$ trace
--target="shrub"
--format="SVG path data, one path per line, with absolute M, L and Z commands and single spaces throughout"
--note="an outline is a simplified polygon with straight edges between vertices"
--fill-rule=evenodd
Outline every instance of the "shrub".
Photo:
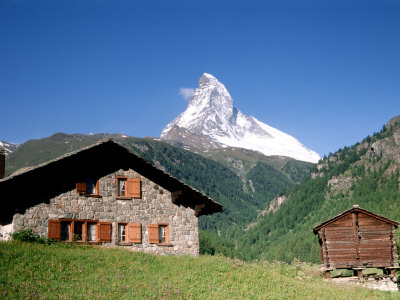
M 40 237 L 38 234 L 34 233 L 32 229 L 30 228 L 24 228 L 19 231 L 11 234 L 10 235 L 13 240 L 24 242 L 30 242 L 39 243 L 43 244 L 48 242 L 49 241 L 45 238 Z

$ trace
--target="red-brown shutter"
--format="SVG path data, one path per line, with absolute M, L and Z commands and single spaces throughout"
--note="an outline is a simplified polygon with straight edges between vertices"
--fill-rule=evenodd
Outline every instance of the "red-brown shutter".
M 78 194 L 85 193 L 86 193 L 87 189 L 86 184 L 86 182 L 79 182 L 77 183 L 76 184 L 76 191 Z
M 82 225 L 82 240 L 83 242 L 87 242 L 87 222 L 84 222 Z
M 101 194 L 99 192 L 99 178 L 96 182 L 95 189 L 95 194 L 97 195 Z
M 158 224 L 149 224 L 148 227 L 148 233 L 149 243 L 157 243 L 159 242 L 158 229 Z
M 111 242 L 111 223 L 107 223 L 101 222 L 102 223 L 98 223 L 98 234 L 99 242 Z
M 61 239 L 61 222 L 58 220 L 48 220 L 48 239 L 54 239 L 58 241 L 62 240 Z
M 165 230 L 165 243 L 169 243 L 170 242 L 169 235 L 169 225 L 166 225 Z
M 136 243 L 140 243 L 142 242 L 141 225 L 140 223 L 129 223 L 128 226 L 128 242 Z
M 128 178 L 127 181 L 127 193 L 128 197 L 139 198 L 141 198 L 141 182 L 139 178 Z

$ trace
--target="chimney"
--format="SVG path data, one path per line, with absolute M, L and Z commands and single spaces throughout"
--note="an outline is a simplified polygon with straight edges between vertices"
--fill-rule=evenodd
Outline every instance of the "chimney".
M 0 145 L 0 179 L 4 178 L 5 174 L 5 151 Z

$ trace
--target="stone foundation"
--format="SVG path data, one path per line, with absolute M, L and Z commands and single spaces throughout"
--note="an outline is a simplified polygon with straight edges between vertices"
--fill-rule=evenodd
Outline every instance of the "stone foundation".
M 398 288 L 397 284 L 393 282 L 391 278 L 388 276 L 365 276 L 361 282 L 357 276 L 353 276 L 351 277 L 344 277 L 329 279 L 336 283 L 342 284 L 353 285 L 359 285 L 366 288 L 372 289 L 376 289 L 384 291 L 388 291 L 397 292 Z

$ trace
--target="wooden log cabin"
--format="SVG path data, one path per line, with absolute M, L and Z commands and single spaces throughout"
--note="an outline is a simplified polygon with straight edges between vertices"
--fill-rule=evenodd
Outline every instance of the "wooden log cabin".
M 397 281 L 395 274 L 395 270 L 399 268 L 396 242 L 395 241 L 395 230 L 399 225 L 399 223 L 378 215 L 354 205 L 351 209 L 347 210 L 333 218 L 318 225 L 313 228 L 314 234 L 318 234 L 321 251 L 322 270 L 324 271 L 327 278 L 331 277 L 330 272 L 335 269 L 352 269 L 354 273 L 361 281 L 363 278 L 362 271 L 367 268 L 382 268 L 385 274 L 390 275 L 393 281 Z

